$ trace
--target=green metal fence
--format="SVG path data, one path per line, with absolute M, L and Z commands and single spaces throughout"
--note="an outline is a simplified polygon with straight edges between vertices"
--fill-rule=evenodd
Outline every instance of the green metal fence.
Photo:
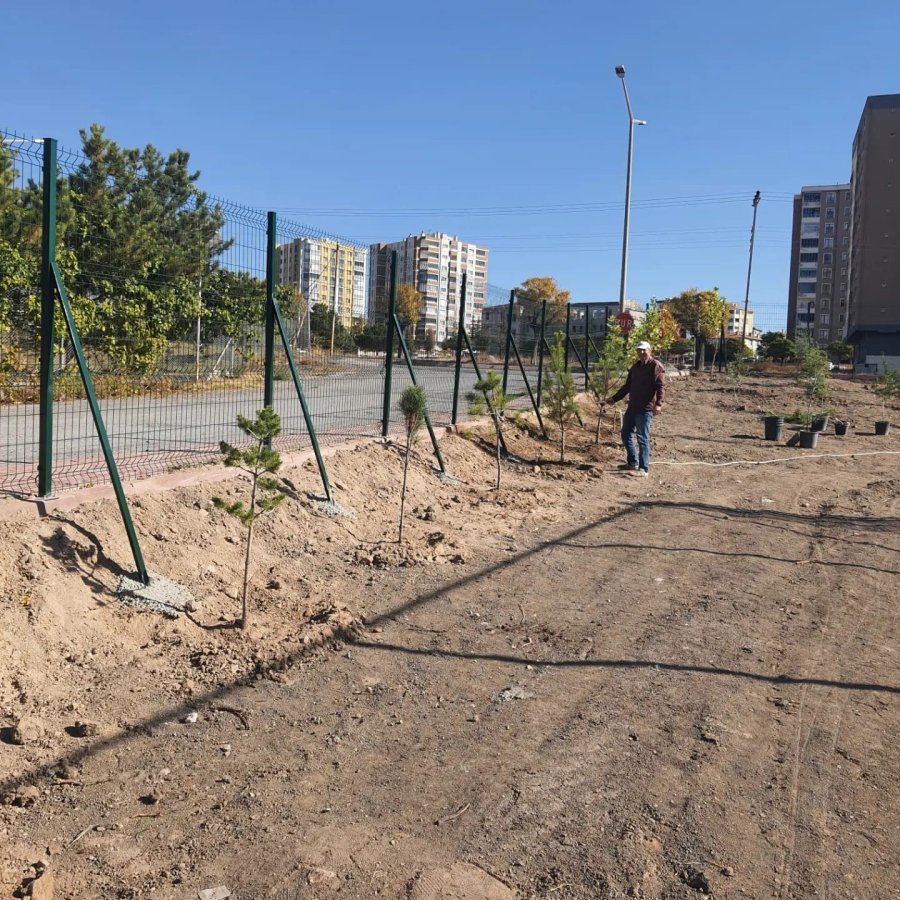
M 312 428 L 324 443 L 382 434 L 386 377 L 383 309 L 365 326 L 365 284 L 348 295 L 339 279 L 358 275 L 367 251 L 362 245 L 283 220 L 276 221 L 273 242 L 268 233 L 273 216 L 199 192 L 182 157 L 120 151 L 99 133 L 88 134 L 84 152 L 57 151 L 55 236 L 42 223 L 48 179 L 43 142 L 0 131 L 0 423 L 0 491 L 38 495 L 111 480 L 72 344 L 52 295 L 53 340 L 42 379 L 40 370 L 42 239 L 54 244 L 60 278 L 66 289 L 111 448 L 122 478 L 142 477 L 216 458 L 220 439 L 239 444 L 236 415 L 251 416 L 268 400 L 282 418 L 281 450 L 308 447 Z M 411 339 L 408 350 L 425 389 L 435 426 L 449 424 L 454 386 L 453 353 Z M 277 335 L 266 357 L 266 301 L 269 266 L 273 283 L 290 281 L 289 266 L 303 253 L 319 253 L 319 280 L 275 290 L 293 363 L 312 416 L 307 424 L 298 398 L 288 358 Z M 411 377 L 407 366 L 393 367 L 393 395 L 396 400 Z M 389 430 L 400 426 L 395 402 L 389 411 Z
M 514 407 L 528 409 L 539 403 L 545 344 L 558 331 L 566 332 L 569 362 L 580 388 L 611 319 L 611 304 L 575 304 L 550 312 L 519 302 L 514 292 L 488 284 L 485 297 L 466 296 L 466 345 L 457 333 L 463 286 L 450 279 L 442 288 L 443 308 L 409 312 L 409 297 L 421 288 L 422 272 L 394 270 L 396 318 L 389 333 L 389 296 L 367 297 L 365 246 L 200 192 L 185 155 L 121 150 L 96 129 L 87 135 L 81 153 L 56 148 L 54 178 L 46 142 L 0 130 L 0 492 L 37 495 L 115 480 L 107 456 L 114 458 L 122 478 L 137 478 L 217 458 L 219 441 L 241 442 L 236 415 L 252 417 L 263 404 L 271 404 L 283 420 L 279 450 L 309 447 L 315 434 L 324 443 L 381 435 L 401 427 L 396 401 L 413 376 L 426 388 L 432 425 L 437 428 L 466 413 L 466 399 L 479 371 L 500 371 Z M 110 445 L 105 453 L 54 282 L 56 272 L 66 293 Z M 284 340 L 276 324 L 270 296 L 281 312 Z M 446 335 L 428 328 L 435 320 L 449 323 Z M 395 358 L 386 357 L 388 333 Z

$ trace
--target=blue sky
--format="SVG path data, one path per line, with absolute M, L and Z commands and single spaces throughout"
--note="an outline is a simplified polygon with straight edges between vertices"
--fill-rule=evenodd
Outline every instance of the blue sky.
M 0 41 L 0 128 L 58 139 L 63 146 L 78 147 L 78 130 L 98 121 L 120 145 L 188 149 L 207 192 L 360 240 L 395 240 L 411 232 L 442 230 L 491 247 L 489 281 L 508 288 L 533 275 L 552 275 L 580 301 L 618 298 L 628 115 L 614 65 L 625 64 L 635 115 L 650 122 L 636 131 L 628 295 L 640 301 L 715 284 L 732 300 L 743 301 L 753 192 L 762 190 L 750 303 L 768 323 L 780 325 L 787 292 L 792 194 L 802 185 L 847 180 L 852 139 L 866 95 L 900 92 L 900 5 L 897 0 L 713 3 L 462 0 L 454 4 L 343 2 L 158 2 L 154 4 L 46 2 L 7 9 Z

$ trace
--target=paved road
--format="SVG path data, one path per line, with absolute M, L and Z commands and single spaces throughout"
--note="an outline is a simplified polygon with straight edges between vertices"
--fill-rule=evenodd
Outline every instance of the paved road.
M 215 390 L 113 399 L 100 403 L 115 456 L 126 476 L 148 475 L 215 455 L 220 440 L 235 441 L 242 437 L 235 424 L 237 414 L 252 417 L 262 404 L 261 383 L 250 387 L 225 387 Z M 356 436 L 380 435 L 384 382 L 381 359 L 360 359 L 335 374 L 301 375 L 317 433 L 324 444 Z M 54 405 L 54 478 L 59 487 L 71 487 L 108 480 L 87 402 L 83 400 L 59 401 Z M 38 410 L 35 404 L 0 407 L 0 490 L 33 490 L 38 442 Z M 417 376 L 427 393 L 432 420 L 436 424 L 449 424 L 452 403 L 453 367 L 449 364 L 417 367 Z M 275 408 L 283 420 L 284 447 L 297 448 L 309 444 L 301 411 L 292 381 L 275 382 Z M 405 367 L 394 366 L 392 416 L 399 423 L 396 405 L 403 388 L 411 382 Z M 460 411 L 465 412 L 465 393 L 471 390 L 475 379 L 471 368 L 462 369 Z M 520 376 L 511 379 L 510 391 L 524 390 Z

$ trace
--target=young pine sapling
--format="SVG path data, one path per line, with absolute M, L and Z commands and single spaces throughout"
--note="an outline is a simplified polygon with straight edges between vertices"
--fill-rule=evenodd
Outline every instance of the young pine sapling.
M 412 449 L 417 440 L 421 428 L 425 418 L 426 406 L 426 399 L 424 389 L 417 385 L 411 385 L 404 390 L 400 400 L 400 409 L 403 415 L 406 434 L 406 449 L 404 462 L 399 525 L 398 543 L 402 544 L 404 513 L 408 467 Z
M 591 368 L 587 385 L 597 404 L 598 408 L 595 442 L 599 447 L 602 420 L 608 397 L 619 387 L 627 372 L 628 362 L 626 341 L 617 323 L 612 323 L 602 343 L 599 356 Z
M 251 556 L 254 524 L 258 517 L 277 508 L 286 499 L 281 483 L 272 477 L 281 466 L 280 454 L 271 448 L 271 441 L 280 434 L 281 426 L 279 417 L 271 408 L 267 407 L 258 411 L 256 419 L 252 421 L 240 415 L 236 416 L 238 427 L 253 442 L 246 449 L 240 450 L 224 441 L 219 442 L 225 466 L 238 468 L 248 473 L 251 481 L 251 493 L 248 507 L 241 500 L 230 504 L 219 497 L 212 497 L 213 504 L 239 520 L 247 530 L 242 595 L 242 614 L 239 627 L 246 629 L 249 625 L 248 592 L 248 579 Z
M 566 429 L 578 416 L 578 410 L 575 398 L 575 386 L 573 378 L 566 365 L 565 356 L 565 335 L 558 331 L 551 347 L 546 377 L 546 385 L 543 392 L 543 404 L 550 418 L 560 430 L 560 461 L 565 462 L 565 441 Z
M 475 383 L 474 390 L 467 395 L 470 413 L 474 415 L 483 415 L 486 408 L 490 413 L 495 428 L 496 446 L 496 467 L 497 471 L 496 488 L 499 492 L 501 481 L 501 446 L 503 442 L 502 424 L 510 399 L 503 391 L 501 378 L 495 371 L 489 370 L 484 377 Z
M 883 354 L 880 368 L 881 370 L 872 387 L 873 392 L 880 398 L 882 406 L 882 420 L 887 421 L 887 405 L 891 403 L 896 397 L 900 396 L 900 377 L 896 372 L 888 370 L 885 357 Z

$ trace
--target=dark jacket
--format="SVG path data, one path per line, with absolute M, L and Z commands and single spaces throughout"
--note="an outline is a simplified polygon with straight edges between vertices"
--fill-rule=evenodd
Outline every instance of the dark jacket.
M 625 384 L 610 400 L 615 403 L 629 395 L 627 410 L 633 412 L 653 411 L 654 406 L 663 404 L 665 389 L 665 371 L 662 365 L 657 359 L 650 357 L 647 362 L 637 361 L 629 370 Z

